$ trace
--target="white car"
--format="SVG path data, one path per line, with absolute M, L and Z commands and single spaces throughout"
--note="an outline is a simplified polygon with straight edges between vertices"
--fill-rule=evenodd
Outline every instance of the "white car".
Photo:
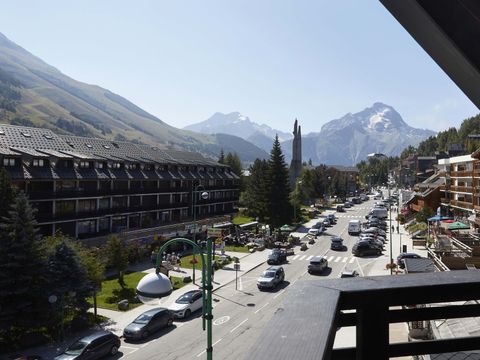
M 202 308 L 203 303 L 202 298 L 202 290 L 193 290 L 189 291 L 182 295 L 171 305 L 167 308 L 173 313 L 174 318 L 187 318 L 194 312 Z

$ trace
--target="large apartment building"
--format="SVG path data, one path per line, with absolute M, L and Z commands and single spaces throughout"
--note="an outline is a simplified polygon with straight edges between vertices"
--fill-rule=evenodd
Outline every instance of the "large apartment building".
M 445 185 L 440 186 L 441 198 L 441 206 L 449 208 L 457 215 L 461 215 L 472 218 L 476 213 L 480 213 L 480 161 L 475 152 L 474 154 L 441 159 L 438 160 L 438 166 Z
M 194 210 L 197 219 L 212 218 L 224 219 L 223 215 L 232 214 L 239 195 L 239 178 L 226 166 L 192 152 L 169 150 L 130 142 L 71 136 L 63 136 L 46 129 L 4 125 L 0 125 L 0 166 L 7 170 L 15 186 L 24 191 L 38 211 L 36 216 L 41 234 L 50 235 L 60 231 L 75 238 L 94 238 L 120 232 L 124 233 L 136 230 L 174 224 L 184 224 L 192 220 Z M 208 199 L 203 199 L 198 194 L 204 191 L 208 192 Z M 181 228 L 172 228 L 175 234 Z

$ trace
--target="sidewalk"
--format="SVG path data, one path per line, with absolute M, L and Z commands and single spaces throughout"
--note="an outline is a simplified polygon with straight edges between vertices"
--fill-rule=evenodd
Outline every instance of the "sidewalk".
M 397 212 L 392 212 L 392 225 L 395 226 L 395 232 L 391 232 L 391 244 L 390 241 L 390 233 L 391 229 L 389 227 L 389 231 L 386 235 L 388 241 L 385 245 L 385 250 L 384 254 L 386 254 L 388 258 L 383 261 L 376 261 L 366 276 L 390 275 L 390 270 L 385 267 L 389 263 L 390 253 L 390 245 L 392 250 L 392 258 L 395 263 L 398 255 L 402 252 L 404 244 L 407 248 L 407 252 L 413 252 L 427 258 L 427 250 L 423 247 L 413 247 L 413 242 L 411 237 L 405 229 L 404 226 L 399 224 L 399 232 L 396 231 L 397 222 L 395 219 L 397 215 Z M 408 328 L 406 323 L 395 323 L 390 325 L 390 343 L 404 342 L 408 342 Z M 394 359 L 403 360 L 412 359 L 412 357 L 399 357 Z M 401 269 L 399 274 L 395 275 L 395 269 L 393 274 L 393 276 L 403 276 L 403 272 Z M 390 225 L 389 220 L 386 224 Z
M 122 335 L 123 329 L 139 315 L 145 311 L 153 307 L 150 305 L 143 304 L 133 309 L 125 312 L 98 308 L 98 314 L 110 318 L 109 322 L 105 324 L 104 328 L 111 331 L 120 336 Z M 229 252 L 224 253 L 230 256 L 237 256 L 240 260 L 240 269 L 238 272 L 238 277 L 263 264 L 266 260 L 268 251 L 264 251 L 251 253 Z M 201 284 L 201 269 L 196 269 L 196 275 L 195 280 L 196 284 L 190 283 L 177 290 L 173 291 L 171 295 L 165 298 L 159 299 L 158 306 L 167 307 L 171 304 L 182 294 L 188 291 L 198 289 Z M 214 271 L 213 292 L 235 280 L 235 272 L 233 268 L 233 262 L 224 268 Z M 193 269 L 180 268 L 180 271 L 169 271 L 170 275 L 182 277 L 187 276 L 193 276 Z M 143 272 L 150 273 L 155 271 L 155 267 L 151 267 Z M 136 266 L 145 268 L 145 264 L 141 264 Z M 130 269 L 135 270 L 135 265 Z

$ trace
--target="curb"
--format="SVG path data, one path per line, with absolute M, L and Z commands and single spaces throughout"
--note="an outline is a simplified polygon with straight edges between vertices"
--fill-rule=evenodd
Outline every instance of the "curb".
M 236 280 L 234 279 L 231 280 L 219 286 L 212 290 L 212 292 L 214 292 L 231 283 Z M 242 276 L 248 273 L 262 265 L 266 262 L 266 260 L 256 265 L 247 271 L 242 274 Z

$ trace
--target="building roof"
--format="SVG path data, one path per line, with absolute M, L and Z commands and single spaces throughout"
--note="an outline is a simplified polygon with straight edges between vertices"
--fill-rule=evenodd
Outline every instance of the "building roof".
M 334 165 L 330 165 L 328 166 L 337 170 L 337 171 L 344 172 L 359 172 L 358 168 L 354 167 L 355 166 L 350 166 Z
M 405 265 L 405 269 L 406 273 L 417 273 L 434 272 L 435 268 L 434 264 L 432 260 L 427 258 L 404 258 L 403 261 Z

